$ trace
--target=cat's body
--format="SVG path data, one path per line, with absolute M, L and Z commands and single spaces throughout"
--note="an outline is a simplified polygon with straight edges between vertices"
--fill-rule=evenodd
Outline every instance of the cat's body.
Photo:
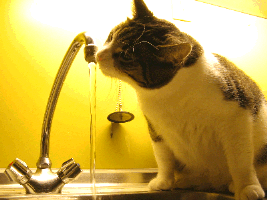
M 204 51 L 201 45 L 191 37 L 181 32 L 169 22 L 155 18 L 145 5 L 142 0 L 135 0 L 134 18 L 125 22 L 114 28 L 111 32 L 104 49 L 98 52 L 96 58 L 104 74 L 121 79 L 130 84 L 135 88 L 141 108 L 147 120 L 156 159 L 158 164 L 159 172 L 157 177 L 148 184 L 152 190 L 168 190 L 176 187 L 181 188 L 191 188 L 199 190 L 225 191 L 229 188 L 231 192 L 235 192 L 236 200 L 254 200 L 265 197 L 262 187 L 267 190 L 267 106 L 263 95 L 255 83 L 226 59 L 218 55 Z
M 156 91 L 137 90 L 137 93 L 141 108 L 157 135 L 161 137 L 162 141 L 154 142 L 156 159 L 160 157 L 164 151 L 163 159 L 179 160 L 182 171 L 179 176 L 177 187 L 182 188 L 191 188 L 203 190 L 227 191 L 228 187 L 233 180 L 227 163 L 232 162 L 230 165 L 237 166 L 237 163 L 244 163 L 250 161 L 252 166 L 253 151 L 255 151 L 255 155 L 259 155 L 266 144 L 267 140 L 267 120 L 266 122 L 267 110 L 264 102 L 255 120 L 251 114 L 251 111 L 240 107 L 236 101 L 227 101 L 218 85 L 221 74 L 213 70 L 213 65 L 219 63 L 211 53 L 209 56 L 205 55 L 193 66 L 181 69 L 169 84 Z M 158 165 L 167 166 L 165 161 L 157 159 Z M 158 189 L 165 186 L 160 186 L 151 184 L 151 188 Z M 246 171 L 241 177 L 247 177 L 248 171 Z M 241 172 L 241 169 L 236 169 L 236 174 Z M 166 170 L 172 175 L 169 166 Z M 226 153 L 230 157 L 227 162 Z

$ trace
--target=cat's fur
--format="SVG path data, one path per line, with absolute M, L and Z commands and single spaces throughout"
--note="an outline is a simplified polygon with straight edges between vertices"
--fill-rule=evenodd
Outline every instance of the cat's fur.
M 133 17 L 118 25 L 111 31 L 104 48 L 97 53 L 96 59 L 103 73 L 108 76 L 115 77 L 127 82 L 135 88 L 141 108 L 148 122 L 155 155 L 159 170 L 157 177 L 150 182 L 149 187 L 153 190 L 168 190 L 174 188 L 189 188 L 200 190 L 224 191 L 229 190 L 235 193 L 236 200 L 256 200 L 264 197 L 264 192 L 262 188 L 267 189 L 267 106 L 262 92 L 253 81 L 233 64 L 222 56 L 204 51 L 203 47 L 190 36 L 182 32 L 171 23 L 154 17 L 152 12 L 148 10 L 143 0 L 134 0 Z

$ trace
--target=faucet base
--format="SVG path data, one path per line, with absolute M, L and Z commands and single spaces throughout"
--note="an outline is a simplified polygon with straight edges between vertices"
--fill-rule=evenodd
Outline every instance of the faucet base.
M 5 173 L 11 181 L 16 181 L 26 189 L 26 194 L 45 193 L 60 193 L 64 185 L 68 183 L 78 176 L 82 171 L 80 168 L 79 164 L 74 162 L 72 158 L 62 164 L 62 166 L 56 174 L 52 172 L 51 168 L 37 168 L 36 172 L 34 173 L 29 169 L 25 162 L 21 161 L 21 160 L 17 158 L 6 168 Z
M 36 167 L 42 169 L 51 168 L 52 164 L 51 160 L 49 159 L 51 158 L 45 157 L 40 157 L 39 160 L 38 160 L 36 165 L 38 166 Z
M 57 174 L 52 172 L 50 168 L 46 169 L 38 169 L 35 171 L 37 172 L 32 175 L 30 180 L 25 184 L 22 186 L 26 189 L 26 193 L 28 194 L 41 193 L 61 193 L 61 191 L 65 184 L 57 175 Z

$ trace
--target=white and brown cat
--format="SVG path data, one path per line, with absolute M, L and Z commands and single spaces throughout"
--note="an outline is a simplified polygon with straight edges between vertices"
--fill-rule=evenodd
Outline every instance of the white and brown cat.
M 197 190 L 202 190 L 223 192 L 229 190 L 234 193 L 236 200 L 254 200 L 263 198 L 265 194 L 263 188 L 267 190 L 267 108 L 264 96 L 258 86 L 246 75 L 232 63 L 222 56 L 205 51 L 197 41 L 187 34 L 182 32 L 170 22 L 155 17 L 142 0 L 134 0 L 133 13 L 133 18 L 129 19 L 115 27 L 110 33 L 103 49 L 97 53 L 96 58 L 101 70 L 105 75 L 118 78 L 130 84 L 136 91 L 141 108 L 147 120 L 158 168 L 158 176 L 150 182 L 149 187 L 153 190 L 169 190 L 175 188 L 189 188 Z

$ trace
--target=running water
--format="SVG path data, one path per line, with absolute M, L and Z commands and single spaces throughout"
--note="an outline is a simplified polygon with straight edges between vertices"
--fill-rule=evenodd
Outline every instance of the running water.
M 91 117 L 90 124 L 90 182 L 92 185 L 92 194 L 93 200 L 96 200 L 96 190 L 95 173 L 96 153 L 95 145 L 96 139 L 96 64 L 94 63 L 89 63 L 89 68 L 90 88 L 90 119 Z

